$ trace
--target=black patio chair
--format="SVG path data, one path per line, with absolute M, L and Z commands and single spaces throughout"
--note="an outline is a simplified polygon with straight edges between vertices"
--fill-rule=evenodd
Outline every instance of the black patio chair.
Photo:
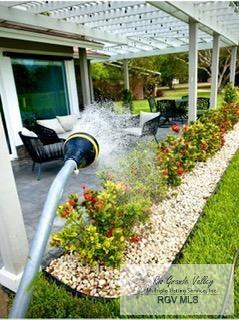
M 177 107 L 177 113 L 180 120 L 181 118 L 182 122 L 187 118 L 188 110 L 188 100 L 185 99 L 185 100 L 182 99 Z
M 156 136 L 159 125 L 160 120 L 160 116 L 158 112 L 152 119 L 145 121 L 146 120 L 144 117 L 145 115 L 142 115 L 142 113 L 144 114 L 144 112 L 141 113 L 141 119 L 137 125 L 137 126 L 127 128 L 123 129 L 126 134 L 140 138 L 144 136 L 150 136 L 152 135 L 157 143 L 158 143 L 157 137 Z M 140 124 L 141 120 L 143 122 Z M 145 113 L 145 114 L 149 114 L 150 113 Z
M 38 165 L 38 171 L 37 180 L 40 180 L 41 172 L 41 167 L 42 163 L 44 163 L 53 161 L 63 159 L 63 145 L 65 140 L 63 139 L 59 139 L 59 141 L 54 143 L 48 144 L 43 144 L 39 137 L 32 137 L 26 136 L 19 132 L 19 135 L 23 143 L 33 162 L 32 167 L 32 171 L 34 171 L 36 162 Z
M 159 143 L 159 142 L 156 137 L 159 126 L 161 116 L 160 115 L 144 123 L 142 130 L 142 136 L 152 135 L 157 143 Z
M 158 100 L 157 103 L 158 110 L 160 113 L 160 121 L 162 118 L 162 122 L 161 120 L 160 123 L 161 126 L 167 123 L 168 122 L 169 124 L 174 120 L 177 118 L 177 112 L 175 100 L 169 99 L 164 99 L 162 100 Z
M 155 99 L 153 98 L 155 97 L 150 96 L 148 99 L 149 107 L 151 112 L 157 112 L 158 110 L 157 103 Z

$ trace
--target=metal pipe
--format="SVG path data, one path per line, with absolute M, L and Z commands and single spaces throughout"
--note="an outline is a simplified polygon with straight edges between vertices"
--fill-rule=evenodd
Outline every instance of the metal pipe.
M 48 242 L 52 227 L 55 216 L 56 210 L 63 193 L 64 187 L 68 179 L 71 174 L 77 167 L 77 163 L 73 160 L 67 160 L 62 168 L 55 178 L 49 190 L 47 198 L 45 202 L 41 217 L 38 225 L 36 233 L 32 243 L 30 251 L 25 268 L 23 274 L 13 305 L 12 309 L 10 313 L 9 318 L 24 318 L 28 308 L 32 294 L 33 288 L 32 284 L 36 277 L 39 271 L 43 256 Z

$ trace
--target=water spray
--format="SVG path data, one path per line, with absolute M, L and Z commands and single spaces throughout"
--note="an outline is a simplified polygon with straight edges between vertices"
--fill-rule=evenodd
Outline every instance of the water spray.
M 37 277 L 50 235 L 57 207 L 62 197 L 65 185 L 72 172 L 80 168 L 84 168 L 92 164 L 99 154 L 99 147 L 98 143 L 94 137 L 86 133 L 80 133 L 75 133 L 68 137 L 64 145 L 64 165 L 55 178 L 49 190 L 35 235 L 33 239 L 31 247 L 18 290 L 15 297 L 9 318 L 24 318 L 28 308 L 31 298 L 35 281 Z

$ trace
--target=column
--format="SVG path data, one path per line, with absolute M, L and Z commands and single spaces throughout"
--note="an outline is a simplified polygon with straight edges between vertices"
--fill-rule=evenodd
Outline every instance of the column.
M 213 43 L 212 62 L 212 66 L 211 85 L 210 104 L 210 108 L 213 108 L 217 106 L 217 102 L 218 82 L 218 78 L 219 66 L 219 62 L 220 42 L 220 35 L 216 33 L 214 33 L 213 38 Z
M 230 70 L 230 81 L 234 86 L 235 82 L 235 77 L 236 69 L 237 53 L 237 46 L 235 46 L 231 48 L 231 53 Z
M 66 79 L 69 99 L 70 109 L 71 114 L 79 115 L 80 114 L 78 97 L 76 80 L 75 71 L 74 60 L 66 60 L 65 63 Z
M 123 64 L 124 80 L 124 89 L 130 90 L 128 89 L 130 89 L 129 82 L 129 77 L 128 64 L 128 60 L 123 60 Z
M 91 99 L 91 103 L 94 103 L 94 93 L 93 84 L 91 70 L 91 62 L 92 61 L 88 60 L 88 67 L 89 81 L 90 91 Z
M 85 48 L 79 48 L 79 50 L 80 70 L 81 77 L 82 93 L 84 106 L 87 106 L 91 104 L 90 86 L 89 81 L 89 76 L 87 59 L 86 50 Z
M 13 173 L 11 165 L 4 131 L 1 118 L 0 121 L 0 162 L 1 174 L 0 193 L 1 197 L 0 206 L 0 254 L 4 265 L 0 270 L 0 284 L 16 292 L 18 286 L 21 278 L 23 269 L 28 255 L 28 243 L 27 239 L 20 205 L 17 192 Z
M 198 34 L 198 23 L 193 20 L 190 20 L 189 23 L 189 95 L 188 116 L 188 122 L 195 121 L 197 117 L 197 89 L 198 69 L 198 40 L 197 42 Z

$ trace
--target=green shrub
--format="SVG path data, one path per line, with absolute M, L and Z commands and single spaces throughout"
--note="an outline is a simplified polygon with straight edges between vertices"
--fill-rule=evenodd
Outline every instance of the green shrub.
M 124 89 L 122 92 L 122 105 L 124 108 L 128 108 L 132 113 L 133 110 L 133 97 L 131 91 L 127 89 Z
M 97 319 L 102 318 L 110 318 L 114 317 L 119 316 L 120 311 L 119 304 L 119 300 L 108 301 L 102 300 L 94 300 L 86 297 L 77 298 L 79 297 L 73 297 L 72 294 L 67 292 L 63 287 L 59 286 L 52 281 L 45 279 L 42 274 L 37 281 L 35 287 L 33 291 L 33 298 L 31 302 L 30 307 L 27 313 L 27 318 L 36 318 L 40 319 L 59 318 L 93 318 Z
M 68 201 L 59 207 L 57 212 L 60 217 L 66 219 L 65 227 L 60 231 L 54 234 L 51 239 L 52 246 L 58 246 L 63 248 L 67 251 L 73 252 L 82 260 L 90 264 L 102 263 L 108 266 L 118 267 L 122 261 L 125 247 L 125 241 L 130 239 L 135 236 L 134 226 L 146 221 L 149 215 L 150 200 L 142 197 L 129 188 L 125 183 L 118 183 L 108 180 L 103 183 L 103 189 L 97 192 L 87 188 L 84 189 L 83 200 L 79 201 L 78 196 L 72 195 Z
M 224 102 L 228 104 L 229 103 L 233 103 L 237 102 L 238 98 L 237 90 L 230 81 L 224 88 L 224 96 L 223 98 Z
M 152 202 L 156 203 L 161 200 L 164 196 L 166 192 L 166 185 L 162 177 L 156 157 L 157 149 L 157 145 L 153 142 L 141 142 L 137 144 L 136 148 L 124 157 L 116 171 L 112 173 L 114 177 L 117 181 L 124 181 L 136 194 L 141 195 L 142 198 L 150 198 Z
M 197 161 L 205 161 L 219 150 L 224 144 L 224 134 L 229 130 L 233 128 L 234 124 L 238 122 L 239 118 L 239 105 L 235 104 L 228 104 L 220 108 L 211 110 L 207 112 L 197 121 L 188 126 L 186 126 L 181 130 L 178 125 L 173 125 L 172 130 L 178 134 L 182 133 L 179 137 L 169 136 L 163 141 L 159 145 L 158 153 L 157 154 L 158 164 L 165 180 L 169 185 L 178 186 L 181 182 L 181 177 L 185 171 L 186 172 L 192 169 L 195 165 Z

